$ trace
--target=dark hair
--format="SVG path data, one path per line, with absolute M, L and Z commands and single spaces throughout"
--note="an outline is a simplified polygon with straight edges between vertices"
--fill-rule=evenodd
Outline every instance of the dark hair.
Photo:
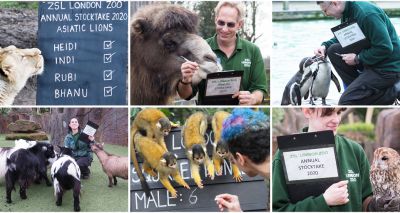
M 346 110 L 346 108 L 322 108 L 322 112 L 321 117 L 329 116 L 333 114 L 335 110 L 339 109 L 338 112 L 342 112 Z M 311 108 L 312 111 L 315 111 L 316 108 Z
M 70 126 L 69 125 L 72 119 L 76 119 L 78 122 L 79 125 L 79 122 L 77 118 L 75 117 L 71 117 L 73 118 L 69 119 L 68 128 L 68 133 L 72 133 L 72 130 Z M 80 132 L 81 131 L 80 124 L 78 127 L 78 132 Z
M 323 3 L 325 1 L 316 1 L 316 4 L 319 5 Z
M 260 164 L 264 162 L 270 154 L 270 128 L 266 128 L 262 129 L 259 129 L 255 131 L 248 131 L 228 141 L 229 150 L 236 159 L 235 153 L 240 153 L 248 157 L 252 161 L 256 164 Z

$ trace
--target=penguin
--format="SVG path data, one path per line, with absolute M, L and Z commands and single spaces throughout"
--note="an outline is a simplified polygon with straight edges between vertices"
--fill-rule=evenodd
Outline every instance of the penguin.
M 322 105 L 327 105 L 326 102 L 326 98 L 329 92 L 330 82 L 330 80 L 334 82 L 338 90 L 339 93 L 341 90 L 340 84 L 338 79 L 334 74 L 331 69 L 330 62 L 325 59 L 319 58 L 319 59 L 314 61 L 314 63 L 317 63 L 317 69 L 313 71 L 312 78 L 312 82 L 309 90 L 310 96 L 310 103 L 311 105 L 315 105 L 314 101 L 318 98 L 322 98 Z
M 301 99 L 304 97 L 308 98 L 308 92 L 312 82 L 312 78 L 310 78 L 312 74 L 312 70 L 311 70 L 310 66 L 313 62 L 312 58 L 310 57 L 304 57 L 299 64 L 299 69 L 286 85 L 282 96 L 281 105 L 301 105 Z

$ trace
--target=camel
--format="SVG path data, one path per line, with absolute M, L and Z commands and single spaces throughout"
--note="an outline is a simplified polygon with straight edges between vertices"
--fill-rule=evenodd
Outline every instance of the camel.
M 205 40 L 196 34 L 198 25 L 198 16 L 194 13 L 181 6 L 166 4 L 154 4 L 142 8 L 136 12 L 132 18 L 131 29 L 131 105 L 163 105 L 171 103 L 176 94 L 176 90 L 178 83 L 181 78 L 181 64 L 185 62 L 185 58 L 191 61 L 196 61 L 199 65 L 199 69 L 193 77 L 192 81 L 192 85 L 197 85 L 201 80 L 206 78 L 208 73 L 218 72 L 220 68 L 217 63 L 217 58 Z
M 40 75 L 43 71 L 44 65 L 44 61 L 40 50 L 36 48 L 28 49 L 20 49 L 12 45 L 5 48 L 0 48 L 0 105 L 12 105 L 14 99 L 26 84 L 27 80 L 31 77 L 35 75 Z

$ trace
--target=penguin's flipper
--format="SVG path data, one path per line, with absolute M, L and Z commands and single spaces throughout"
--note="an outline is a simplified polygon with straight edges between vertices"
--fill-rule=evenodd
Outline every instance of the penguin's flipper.
M 308 91 L 305 93 L 304 100 L 308 99 L 309 93 L 309 91 Z
M 301 105 L 301 95 L 300 88 L 298 84 L 296 84 L 294 88 L 295 94 L 296 94 L 297 102 L 298 105 Z
M 335 76 L 333 72 L 331 72 L 331 79 L 335 84 L 338 90 L 338 92 L 341 92 L 341 88 L 338 78 Z

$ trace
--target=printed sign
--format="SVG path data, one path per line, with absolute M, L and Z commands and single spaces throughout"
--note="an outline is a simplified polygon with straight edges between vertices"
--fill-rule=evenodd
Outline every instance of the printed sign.
M 335 156 L 335 152 L 333 147 L 329 147 L 325 148 L 309 149 L 303 150 L 282 152 L 284 158 L 288 181 L 294 181 L 316 179 L 329 178 L 338 177 L 338 171 Z
M 38 79 L 37 104 L 48 105 L 126 105 L 126 90 L 128 43 L 128 1 L 49 1 L 39 3 L 39 18 L 38 43 L 45 60 L 45 71 Z
M 333 31 L 334 34 L 338 40 L 342 47 L 346 47 L 350 45 L 360 41 L 366 39 L 365 35 L 364 35 L 359 26 L 357 23 L 352 23 L 350 25 L 336 31 Z
M 233 94 L 239 91 L 240 87 L 241 79 L 241 77 L 233 77 L 231 78 L 224 78 L 208 79 L 207 84 L 206 92 L 206 96 L 210 96 L 227 95 Z

